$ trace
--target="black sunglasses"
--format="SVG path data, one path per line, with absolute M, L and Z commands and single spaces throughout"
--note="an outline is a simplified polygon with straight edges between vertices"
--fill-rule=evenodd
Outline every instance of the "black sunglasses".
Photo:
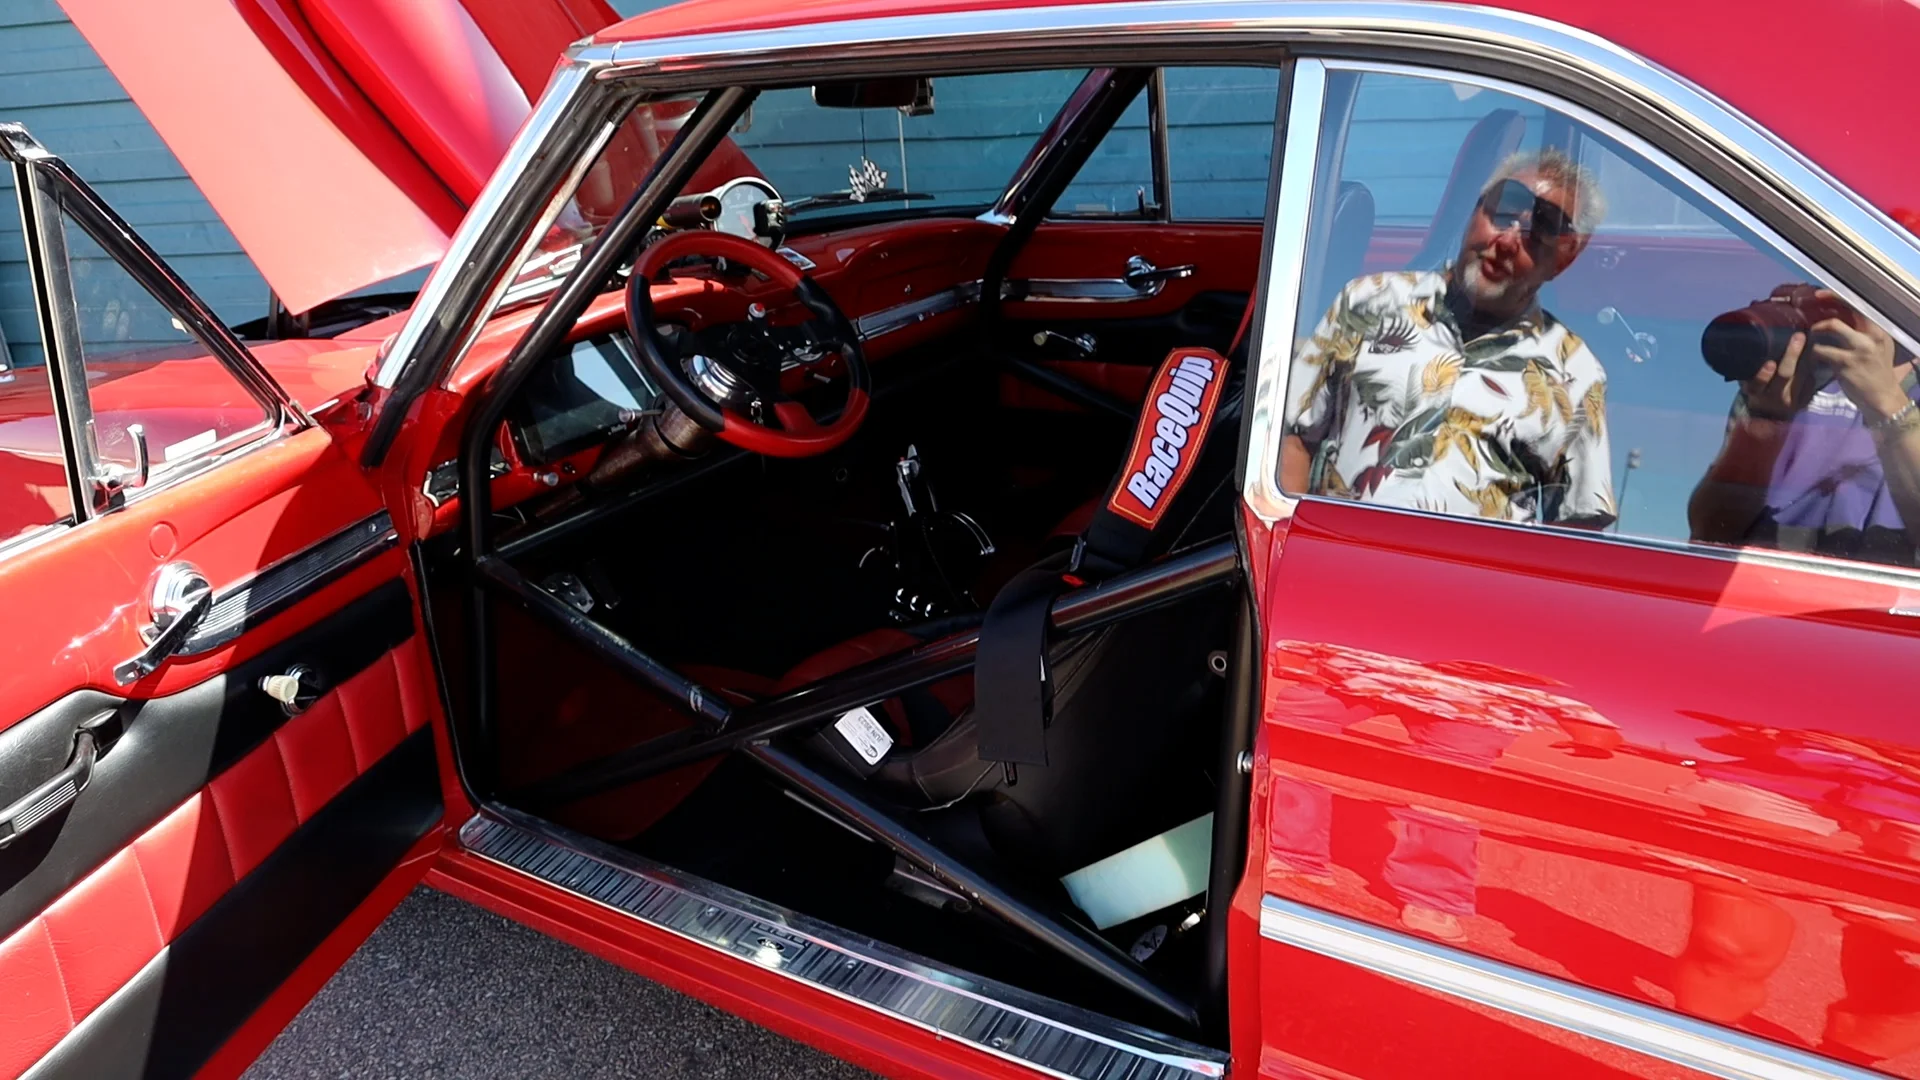
M 1564 209 L 1557 204 L 1537 196 L 1531 188 L 1517 180 L 1509 178 L 1487 189 L 1480 201 L 1479 207 L 1496 229 L 1504 230 L 1517 224 L 1530 241 L 1553 240 L 1572 233 L 1573 225 Z

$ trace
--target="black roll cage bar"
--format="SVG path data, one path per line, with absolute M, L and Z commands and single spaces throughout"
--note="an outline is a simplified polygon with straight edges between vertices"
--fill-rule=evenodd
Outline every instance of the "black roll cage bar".
M 972 902 L 1190 1031 L 1224 1029 L 1224 917 L 1215 918 L 1204 982 L 1207 1011 L 1158 983 L 1138 962 L 1085 925 L 1053 913 L 957 860 L 884 807 L 773 745 L 774 737 L 970 669 L 979 643 L 979 619 L 961 620 L 946 635 L 766 700 L 737 705 L 681 675 L 524 577 L 494 547 L 489 468 L 493 437 L 510 401 L 533 369 L 555 349 L 645 230 L 751 104 L 757 91 L 730 86 L 705 95 L 611 225 L 592 241 L 580 265 L 538 315 L 484 391 L 462 435 L 458 477 L 464 524 L 470 678 L 469 723 L 479 754 L 459 761 L 466 781 L 482 800 L 511 800 L 538 810 L 643 779 L 696 760 L 737 750 Z M 507 600 L 669 700 L 694 724 L 516 791 L 499 792 L 495 781 L 497 685 L 491 599 Z M 1216 589 L 1242 584 L 1242 543 L 1236 536 L 1182 552 L 1055 599 L 1051 625 L 1061 635 L 1082 633 Z M 1247 736 L 1230 744 L 1220 777 L 1209 907 L 1223 917 L 1244 862 L 1246 778 L 1236 766 L 1240 748 L 1251 737 L 1257 655 L 1250 606 L 1241 604 L 1226 728 Z M 993 258 L 988 277 L 1003 276 L 1011 256 L 1134 96 L 1152 86 L 1157 67 L 1091 72 L 1108 82 L 1073 125 L 1075 137 L 1042 157 L 1025 205 Z M 1092 401 L 1098 410 L 1112 413 L 1118 403 Z

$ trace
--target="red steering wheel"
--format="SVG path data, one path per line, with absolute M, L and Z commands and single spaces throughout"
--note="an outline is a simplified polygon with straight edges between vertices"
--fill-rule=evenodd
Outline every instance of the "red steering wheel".
M 844 444 L 864 422 L 870 398 L 869 376 L 858 332 L 826 292 L 778 253 L 745 239 L 704 229 L 671 234 L 646 249 L 635 263 L 627 289 L 627 316 L 641 364 L 676 404 L 699 425 L 730 444 L 773 457 L 799 458 L 823 453 Z M 761 324 L 746 329 L 745 348 L 733 349 L 723 356 L 670 356 L 658 333 L 650 288 L 660 271 L 672 262 L 694 255 L 725 258 L 760 273 L 796 297 L 814 315 L 804 344 L 830 347 L 842 357 L 847 376 L 847 397 L 836 418 L 822 424 L 783 388 L 783 373 L 804 360 L 781 341 L 782 332 Z M 758 418 L 740 410 L 751 408 Z M 798 332 L 785 334 L 791 342 Z

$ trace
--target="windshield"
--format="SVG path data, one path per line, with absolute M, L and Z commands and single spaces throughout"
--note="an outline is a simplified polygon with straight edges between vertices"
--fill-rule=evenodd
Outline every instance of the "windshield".
M 863 108 L 821 104 L 811 86 L 763 91 L 685 187 L 682 197 L 720 191 L 730 181 L 750 177 L 764 182 L 765 199 L 777 195 L 787 230 L 808 232 L 814 222 L 877 213 L 904 215 L 977 212 L 994 204 L 1037 139 L 1086 76 L 1086 69 L 942 77 L 924 81 L 910 105 Z M 611 221 L 698 102 L 691 96 L 638 105 L 593 165 L 545 238 L 521 268 L 502 302 L 507 304 L 546 293 L 577 266 L 586 243 Z

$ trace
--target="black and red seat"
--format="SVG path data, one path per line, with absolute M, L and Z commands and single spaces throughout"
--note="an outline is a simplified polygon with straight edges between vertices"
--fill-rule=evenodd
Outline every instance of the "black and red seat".
M 1206 770 L 1222 681 L 1209 676 L 1209 655 L 1228 644 L 1233 596 L 1223 591 L 1055 642 L 1027 633 L 1057 593 L 1231 532 L 1240 399 L 1228 362 L 1209 350 L 1178 350 L 1161 366 L 1136 427 L 1133 450 L 1099 506 L 1068 515 L 1077 525 L 1071 549 L 1050 554 L 1002 588 L 988 611 L 974 679 L 960 676 L 879 704 L 896 746 L 873 764 L 830 725 L 808 740 L 814 753 L 864 776 L 892 799 L 915 810 L 974 816 L 996 854 L 1038 875 L 1058 876 L 1209 810 Z M 915 629 L 888 628 L 863 634 L 817 653 L 787 673 L 779 685 L 798 686 L 906 647 L 928 635 Z M 1157 404 L 1185 365 L 1212 373 L 1190 416 L 1168 417 Z M 1189 376 L 1176 390 L 1193 398 L 1201 380 Z M 1189 402 L 1176 398 L 1167 405 L 1176 412 Z

